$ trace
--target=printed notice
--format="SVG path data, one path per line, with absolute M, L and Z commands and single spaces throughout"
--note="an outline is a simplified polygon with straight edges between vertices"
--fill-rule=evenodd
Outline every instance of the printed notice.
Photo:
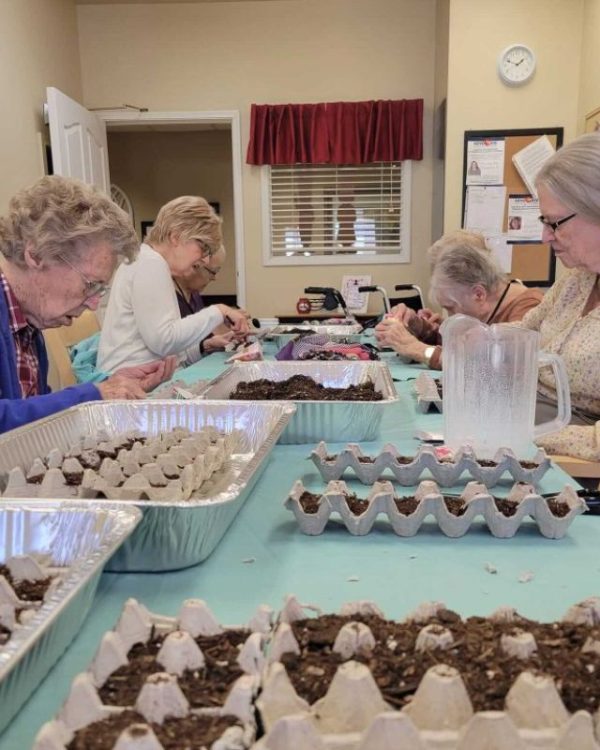
M 539 200 L 528 194 L 526 195 L 509 195 L 508 204 L 507 229 L 507 233 L 509 241 L 514 243 L 521 242 L 541 242 L 543 225 L 539 222 Z
M 502 234 L 505 207 L 506 187 L 501 185 L 499 186 L 471 186 L 467 188 L 464 225 L 466 229 L 484 234 Z
M 505 234 L 499 235 L 485 235 L 486 245 L 490 248 L 492 255 L 497 262 L 501 270 L 505 273 L 510 274 L 512 269 L 512 245 L 508 242 Z
M 538 173 L 546 161 L 554 155 L 555 149 L 547 136 L 542 136 L 524 148 L 513 155 L 512 160 L 514 165 L 530 193 L 537 198 L 537 192 L 535 188 L 535 180 Z
M 466 185 L 501 185 L 504 181 L 505 139 L 479 139 L 468 141 L 467 147 L 467 164 Z
M 356 313 L 363 313 L 367 310 L 369 295 L 368 293 L 359 293 L 358 288 L 362 286 L 370 286 L 372 277 L 368 275 L 345 276 L 342 279 L 341 293 L 346 302 L 348 309 Z

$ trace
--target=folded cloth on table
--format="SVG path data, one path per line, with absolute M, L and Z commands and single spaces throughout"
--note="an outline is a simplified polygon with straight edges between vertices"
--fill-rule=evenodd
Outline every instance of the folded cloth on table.
M 332 341 L 327 334 L 316 334 L 301 337 L 288 343 L 278 351 L 275 356 L 278 361 L 312 359 L 321 356 L 325 359 L 368 360 L 377 359 L 376 350 L 368 344 L 352 343 L 346 344 Z

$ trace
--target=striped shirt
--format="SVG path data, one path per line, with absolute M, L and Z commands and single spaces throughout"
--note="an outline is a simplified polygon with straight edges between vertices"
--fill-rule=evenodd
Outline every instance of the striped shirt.
M 17 372 L 23 398 L 39 395 L 39 363 L 35 343 L 36 329 L 28 323 L 17 299 L 4 274 L 0 272 L 0 286 L 6 298 L 9 317 L 9 325 L 15 345 Z

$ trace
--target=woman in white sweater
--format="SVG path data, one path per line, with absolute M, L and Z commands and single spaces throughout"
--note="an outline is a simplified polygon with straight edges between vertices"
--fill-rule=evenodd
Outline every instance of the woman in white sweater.
M 137 258 L 134 262 L 120 266 L 113 279 L 100 340 L 97 367 L 106 372 L 112 372 L 125 365 L 138 365 L 173 354 L 184 357 L 218 326 L 224 323 L 236 334 L 242 335 L 248 331 L 247 316 L 240 311 L 222 304 L 214 305 L 181 319 L 172 276 L 184 277 L 193 273 L 202 265 L 210 268 L 211 258 L 222 246 L 221 220 L 203 197 L 183 196 L 168 203 L 160 209 L 156 220 L 149 232 Z

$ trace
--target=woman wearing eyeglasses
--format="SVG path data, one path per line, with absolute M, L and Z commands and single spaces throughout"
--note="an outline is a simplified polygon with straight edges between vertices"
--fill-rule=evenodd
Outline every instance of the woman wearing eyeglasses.
M 600 271 L 600 133 L 583 135 L 561 149 L 544 164 L 536 179 L 543 228 L 542 241 L 550 243 L 554 253 L 568 269 L 546 294 L 541 304 L 524 318 L 522 324 L 540 332 L 540 348 L 563 357 L 568 373 L 574 417 L 571 426 L 538 441 L 550 452 L 594 460 L 600 460 L 600 315 L 600 291 L 598 282 Z M 546 367 L 540 371 L 538 401 L 547 404 L 550 411 L 556 402 L 555 383 Z
M 200 311 L 205 307 L 201 293 L 218 275 L 225 261 L 226 253 L 225 249 L 222 245 L 217 252 L 212 256 L 206 265 L 198 264 L 194 267 L 194 273 L 187 277 L 173 277 L 180 314 L 182 318 Z M 201 356 L 210 354 L 215 351 L 222 351 L 234 338 L 233 331 L 224 331 L 210 334 L 200 342 L 199 346 L 192 347 L 186 354 L 185 364 L 191 364 L 198 360 Z
M 140 364 L 169 355 L 176 355 L 185 361 L 189 356 L 189 350 L 195 348 L 199 351 L 201 342 L 217 327 L 224 324 L 237 335 L 249 331 L 246 316 L 238 310 L 222 304 L 209 306 L 182 318 L 180 313 L 172 277 L 187 279 L 203 267 L 210 268 L 212 259 L 222 248 L 221 220 L 203 197 L 185 196 L 173 200 L 162 207 L 140 250 L 138 258 L 132 263 L 119 269 L 114 277 L 101 333 L 97 366 L 101 371 L 112 372 L 124 363 Z
M 136 237 L 128 216 L 103 194 L 75 180 L 55 176 L 43 178 L 13 197 L 6 215 L 0 219 L 0 415 L 0 433 L 83 402 L 114 398 L 140 398 L 166 378 L 171 376 L 175 364 L 171 360 L 152 363 L 139 367 L 121 369 L 119 373 L 96 384 L 88 383 L 51 393 L 47 383 L 48 361 L 42 330 L 71 324 L 85 309 L 95 310 L 117 263 L 132 260 L 137 252 Z

